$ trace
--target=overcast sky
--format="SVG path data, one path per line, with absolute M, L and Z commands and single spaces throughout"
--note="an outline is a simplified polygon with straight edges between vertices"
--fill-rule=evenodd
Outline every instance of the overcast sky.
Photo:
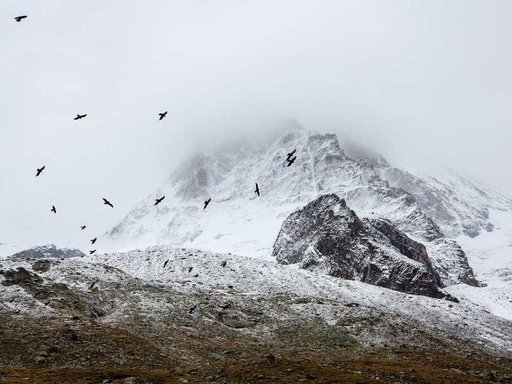
M 485 182 L 512 197 L 512 126 L 512 2 L 484 0 L 364 1 L 277 1 L 122 0 L 114 1 L 0 0 L 0 242 L 26 246 L 49 243 L 86 249 L 90 235 L 100 235 L 118 222 L 134 204 L 154 190 L 185 155 L 191 154 L 207 142 L 218 142 L 235 134 L 251 135 L 269 131 L 279 119 L 293 118 L 307 128 L 321 131 L 342 132 L 380 151 L 398 166 L 414 169 L 428 168 L 433 164 L 444 164 Z M 105 209 L 100 198 L 109 197 L 117 207 L 113 210 Z M 34 179 L 35 169 L 46 164 L 44 176 Z M 168 109 L 168 118 L 159 123 L 157 113 Z M 30 16 L 19 24 L 12 19 L 21 13 Z M 86 120 L 72 121 L 76 113 L 88 113 Z M 88 224 L 87 234 L 76 230 L 81 224 Z M 52 203 L 57 206 L 58 215 L 49 214 Z

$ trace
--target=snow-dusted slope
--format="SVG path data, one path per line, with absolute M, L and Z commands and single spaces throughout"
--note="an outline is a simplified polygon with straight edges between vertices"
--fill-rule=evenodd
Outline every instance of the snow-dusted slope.
M 51 284 L 60 283 L 68 287 L 63 293 L 74 292 L 80 297 L 89 293 L 93 282 L 100 296 L 115 295 L 103 304 L 107 306 L 104 321 L 115 323 L 134 311 L 157 321 L 159 317 L 173 313 L 179 308 L 191 306 L 198 294 L 203 293 L 209 298 L 199 303 L 198 312 L 203 312 L 202 307 L 208 307 L 208 301 L 224 295 L 233 308 L 254 299 L 256 303 L 277 300 L 273 306 L 266 308 L 264 315 L 273 319 L 266 324 L 273 324 L 292 319 L 321 319 L 328 324 L 336 324 L 342 316 L 343 308 L 356 307 L 365 316 L 385 313 L 388 320 L 379 322 L 389 335 L 367 329 L 358 336 L 363 344 L 376 343 L 399 343 L 408 342 L 401 336 L 397 340 L 395 322 L 400 321 L 400 329 L 413 327 L 427 333 L 438 332 L 442 335 L 451 335 L 488 348 L 511 352 L 512 348 L 512 327 L 510 322 L 494 316 L 482 308 L 464 300 L 459 303 L 407 294 L 358 282 L 345 280 L 301 269 L 294 266 L 279 265 L 273 261 L 228 254 L 221 254 L 189 249 L 153 248 L 120 253 L 104 254 L 52 261 L 48 269 L 35 271 L 45 280 L 38 290 L 51 289 Z M 34 315 L 48 315 L 63 308 L 55 299 L 56 306 L 45 306 L 17 285 L 9 285 L 0 289 L 0 301 L 7 309 Z M 4 271 L 11 271 L 21 267 L 33 272 L 33 264 L 26 261 L 7 260 L 1 264 Z M 255 332 L 262 333 L 265 326 L 264 321 Z M 6 272 L 0 275 L 0 285 L 5 282 Z M 405 331 L 406 338 L 415 336 Z

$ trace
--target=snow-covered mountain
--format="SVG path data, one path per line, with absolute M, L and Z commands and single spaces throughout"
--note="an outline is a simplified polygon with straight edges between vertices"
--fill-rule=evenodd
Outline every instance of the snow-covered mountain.
M 117 225 L 107 235 L 110 245 L 119 250 L 152 245 L 183 246 L 260 257 L 270 257 L 281 224 L 288 215 L 324 193 L 334 193 L 343 198 L 359 217 L 379 217 L 389 220 L 409 236 L 425 245 L 432 262 L 444 285 L 459 283 L 477 284 L 464 252 L 458 243 L 458 239 L 499 230 L 493 216 L 495 212 L 511 213 L 512 204 L 511 200 L 459 176 L 451 175 L 444 180 L 427 176 L 417 176 L 390 166 L 385 159 L 369 151 L 348 149 L 349 157 L 334 134 L 321 134 L 304 130 L 296 130 L 285 134 L 269 145 L 238 145 L 211 153 L 197 155 L 180 166 L 156 192 L 142 201 Z M 294 149 L 298 160 L 287 168 L 286 156 Z M 153 199 L 166 195 L 165 200 L 155 208 Z M 203 211 L 203 201 L 212 196 L 212 203 Z M 253 189 L 257 181 L 262 195 L 257 197 Z

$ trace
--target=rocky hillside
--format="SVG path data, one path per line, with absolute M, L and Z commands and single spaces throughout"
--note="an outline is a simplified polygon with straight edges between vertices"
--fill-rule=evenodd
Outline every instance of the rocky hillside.
M 393 382 L 397 383 L 428 382 L 507 382 L 511 377 L 512 324 L 464 301 L 458 303 L 399 292 L 260 259 L 186 249 L 152 248 L 124 253 L 103 254 L 79 258 L 49 259 L 43 269 L 39 260 L 4 260 L 0 262 L 0 321 L 6 326 L 0 327 L 0 361 L 2 380 L 6 382 L 75 382 L 149 383 L 160 382 L 232 383 L 247 382 Z

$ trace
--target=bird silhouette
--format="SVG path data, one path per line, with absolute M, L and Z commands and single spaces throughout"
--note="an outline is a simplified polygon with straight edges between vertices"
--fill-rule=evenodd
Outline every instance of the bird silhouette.
M 162 120 L 165 116 L 166 118 L 167 112 L 167 111 L 166 111 L 162 113 L 159 113 L 159 120 Z
M 40 175 L 45 168 L 45 166 L 41 166 L 43 167 L 37 169 L 36 172 L 37 170 L 36 177 L 38 177 Z
M 256 185 L 255 192 L 258 196 L 260 196 L 260 192 L 259 188 L 258 183 L 254 184 Z
M 19 22 L 24 19 L 28 17 L 29 16 L 23 15 L 19 16 L 18 16 L 14 18 L 16 21 L 17 22 Z
M 164 196 L 159 199 L 157 198 L 154 204 L 154 206 L 158 205 L 164 198 L 165 200 L 165 196 Z
M 197 308 L 198 304 L 196 304 L 189 309 L 189 314 L 192 314 L 196 308 Z
M 81 229 L 82 230 L 83 230 L 87 227 L 84 225 L 80 227 Z
M 97 239 L 98 238 L 93 238 L 95 239 L 90 240 L 91 244 L 95 244 L 95 243 Z
M 104 198 L 102 198 L 104 202 L 104 205 L 108 205 L 113 208 L 114 207 L 112 203 L 106 199 Z
M 86 114 L 82 114 L 84 115 L 77 114 L 77 115 L 74 119 L 74 120 L 78 120 L 86 117 L 88 115 Z
M 169 261 L 170 260 L 166 260 L 164 263 L 163 268 L 165 268 Z
M 224 268 L 226 266 L 227 262 L 228 261 L 223 261 L 221 264 L 222 267 Z
M 95 281 L 90 285 L 89 290 L 93 290 L 92 289 L 96 283 L 96 281 Z
M 51 212 L 52 212 L 56 213 L 56 209 L 55 206 L 52 206 Z
M 91 255 L 95 253 L 96 251 L 97 250 L 92 250 L 90 251 L 89 252 L 90 256 Z
M 204 208 L 202 209 L 206 209 L 206 208 L 209 204 L 211 200 L 211 198 L 210 198 L 204 202 Z
M 193 269 L 193 267 L 189 267 L 188 273 L 189 272 L 190 273 Z
M 296 151 L 296 149 L 293 150 L 293 151 L 287 154 L 287 161 L 290 160 L 290 159 L 294 154 Z
M 293 164 L 297 157 L 295 155 L 294 157 L 288 160 L 287 159 L 288 163 L 287 167 L 289 167 Z

